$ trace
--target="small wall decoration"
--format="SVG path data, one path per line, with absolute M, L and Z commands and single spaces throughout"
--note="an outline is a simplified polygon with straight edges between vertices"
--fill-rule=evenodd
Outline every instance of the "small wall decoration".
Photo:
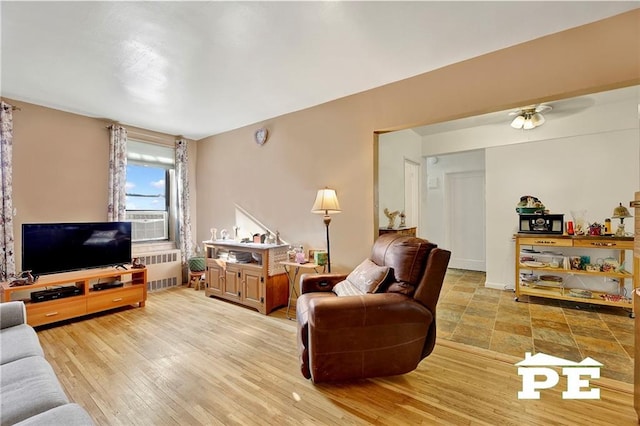
M 269 135 L 268 134 L 268 130 L 264 127 L 257 130 L 254 135 L 255 142 L 259 145 L 263 145 L 267 140 Z

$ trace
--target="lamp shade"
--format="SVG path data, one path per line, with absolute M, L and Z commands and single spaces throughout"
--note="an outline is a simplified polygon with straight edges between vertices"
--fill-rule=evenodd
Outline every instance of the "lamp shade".
M 341 211 L 335 190 L 327 188 L 318 190 L 317 195 L 315 201 L 311 210 L 312 213 L 321 214 L 333 214 L 341 212 Z
M 622 206 L 622 203 L 619 203 L 619 206 L 614 208 L 614 212 L 613 213 L 612 218 L 618 218 L 622 219 L 632 217 L 632 215 L 631 215 L 626 207 Z
M 525 120 L 524 116 L 522 115 L 517 115 L 519 116 L 515 117 L 510 126 L 516 129 L 520 129 L 523 127 Z

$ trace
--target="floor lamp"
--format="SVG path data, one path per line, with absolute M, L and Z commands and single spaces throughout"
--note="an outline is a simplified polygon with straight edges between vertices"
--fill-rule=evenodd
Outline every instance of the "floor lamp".
M 318 190 L 316 198 L 311 211 L 313 213 L 320 214 L 324 214 L 324 223 L 326 228 L 327 260 L 328 272 L 331 272 L 330 244 L 329 233 L 329 225 L 331 221 L 331 217 L 330 214 L 340 213 L 341 211 L 335 190 L 327 188 Z

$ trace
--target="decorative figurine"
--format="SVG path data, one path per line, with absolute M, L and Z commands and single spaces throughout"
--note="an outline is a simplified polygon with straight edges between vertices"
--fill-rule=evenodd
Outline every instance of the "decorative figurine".
M 216 228 L 212 228 L 210 229 L 211 235 L 211 241 L 213 241 L 217 240 L 217 230 Z
M 388 224 L 387 229 L 393 229 L 395 225 L 395 219 L 400 213 L 399 211 L 395 211 L 391 212 L 386 208 L 385 207 L 384 212 L 389 221 Z

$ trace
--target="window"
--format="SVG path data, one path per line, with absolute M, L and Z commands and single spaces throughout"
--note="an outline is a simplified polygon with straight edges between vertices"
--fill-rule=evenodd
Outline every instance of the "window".
M 129 140 L 127 146 L 126 218 L 132 222 L 132 238 L 133 242 L 169 240 L 171 234 L 172 212 L 175 199 L 172 195 L 175 149 L 170 147 Z

